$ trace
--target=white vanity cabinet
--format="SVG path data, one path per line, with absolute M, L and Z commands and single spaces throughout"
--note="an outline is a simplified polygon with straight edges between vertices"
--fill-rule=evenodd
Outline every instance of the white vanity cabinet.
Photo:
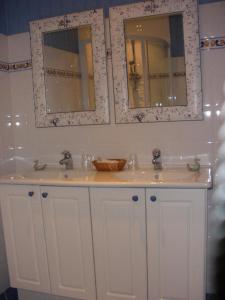
M 68 297 L 75 299 L 94 300 L 205 300 L 205 261 L 207 189 L 201 188 L 188 188 L 100 187 L 77 187 L 67 186 L 63 187 L 30 185 L 18 185 L 6 184 L 0 186 L 1 204 L 5 238 L 11 283 L 14 287 Z
M 1 186 L 1 201 L 2 215 L 8 263 L 11 285 L 15 287 L 37 291 L 50 292 L 50 284 L 48 270 L 47 256 L 45 242 L 44 228 L 42 214 L 42 210 L 40 198 L 40 190 L 38 186 L 24 186 L 11 185 L 9 186 Z
M 19 288 L 49 293 L 77 299 L 96 300 L 93 254 L 89 197 L 88 188 L 64 187 L 48 187 L 28 186 L 11 185 L 9 186 L 1 186 L 1 195 L 2 211 L 5 235 L 10 276 L 12 286 Z
M 206 238 L 205 234 L 206 226 L 206 190 L 200 189 L 169 189 L 146 189 L 147 220 L 148 261 L 148 296 L 149 300 L 170 300 L 174 299 L 181 300 L 201 300 L 205 299 L 205 256 Z
M 41 187 L 42 203 L 47 248 L 48 260 L 52 294 L 69 297 L 77 299 L 95 300 L 96 298 L 93 254 L 90 209 L 88 188 L 74 187 Z
M 145 188 L 91 188 L 90 191 L 93 231 L 93 237 L 95 258 L 97 293 L 97 300 L 118 300 L 122 299 L 133 300 L 147 300 L 147 275 L 146 230 L 145 207 Z

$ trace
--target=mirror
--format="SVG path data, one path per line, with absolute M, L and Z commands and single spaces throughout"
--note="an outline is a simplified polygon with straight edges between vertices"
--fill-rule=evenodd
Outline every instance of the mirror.
M 154 16 L 125 20 L 124 22 L 127 70 L 128 91 L 129 101 L 129 108 L 139 108 L 172 106 L 187 105 L 186 88 L 185 64 L 183 30 L 183 22 L 181 13 L 176 15 L 160 16 Z
M 91 25 L 64 30 L 43 33 L 43 44 L 45 87 L 47 107 L 47 113 L 52 113 L 71 112 L 95 110 L 94 72 L 93 67 L 92 41 L 91 34 Z
M 94 10 L 41 20 L 30 22 L 33 74 L 36 126 L 41 127 L 76 125 L 101 124 L 109 123 L 108 96 L 104 31 L 103 10 Z
M 114 7 L 110 8 L 110 18 L 114 85 L 115 103 L 116 123 L 123 123 L 163 121 L 194 120 L 202 120 L 202 108 L 201 78 L 198 29 L 197 6 L 197 1 L 182 0 L 182 1 L 167 0 L 165 5 L 162 0 L 153 0 L 140 3 Z

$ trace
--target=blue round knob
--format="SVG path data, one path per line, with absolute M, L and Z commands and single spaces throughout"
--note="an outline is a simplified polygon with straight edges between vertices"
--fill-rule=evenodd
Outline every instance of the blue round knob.
M 157 198 L 155 195 L 152 195 L 150 198 L 151 201 L 154 202 L 158 199 Z
M 135 195 L 133 197 L 132 195 L 132 200 L 136 202 L 138 201 L 138 197 L 139 196 Z
M 48 194 L 47 192 L 43 192 L 42 195 L 43 198 L 47 198 Z
M 31 197 L 35 194 L 34 193 L 33 191 L 29 191 L 28 194 L 29 197 Z

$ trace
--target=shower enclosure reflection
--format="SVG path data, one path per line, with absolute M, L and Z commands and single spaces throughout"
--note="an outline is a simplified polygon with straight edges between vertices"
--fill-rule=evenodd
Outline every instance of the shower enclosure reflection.
M 182 14 L 150 16 L 132 19 L 128 19 L 124 20 L 125 35 L 126 55 L 129 104 L 129 108 L 167 107 L 170 106 L 183 106 L 187 105 L 186 81 L 186 71 L 184 49 L 183 24 L 183 19 Z
M 94 70 L 93 65 L 92 40 L 91 25 L 86 25 L 73 28 L 43 33 L 43 48 L 44 70 L 45 81 L 46 109 L 48 114 L 53 113 L 88 111 L 95 110 Z

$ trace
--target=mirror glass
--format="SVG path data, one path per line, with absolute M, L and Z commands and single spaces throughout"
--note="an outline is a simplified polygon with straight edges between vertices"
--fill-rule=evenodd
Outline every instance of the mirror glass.
M 59 113 L 89 111 L 95 110 L 96 106 L 95 99 L 94 76 L 93 59 L 91 25 L 83 25 L 75 28 L 45 32 L 43 34 L 43 52 L 45 85 L 46 105 L 47 113 Z
M 146 17 L 134 18 L 124 20 L 124 28 L 126 55 L 127 73 L 127 80 L 129 104 L 129 108 L 167 107 L 172 106 L 187 106 L 186 72 L 184 46 L 183 21 L 182 14 L 173 14 L 171 15 L 147 16 Z

